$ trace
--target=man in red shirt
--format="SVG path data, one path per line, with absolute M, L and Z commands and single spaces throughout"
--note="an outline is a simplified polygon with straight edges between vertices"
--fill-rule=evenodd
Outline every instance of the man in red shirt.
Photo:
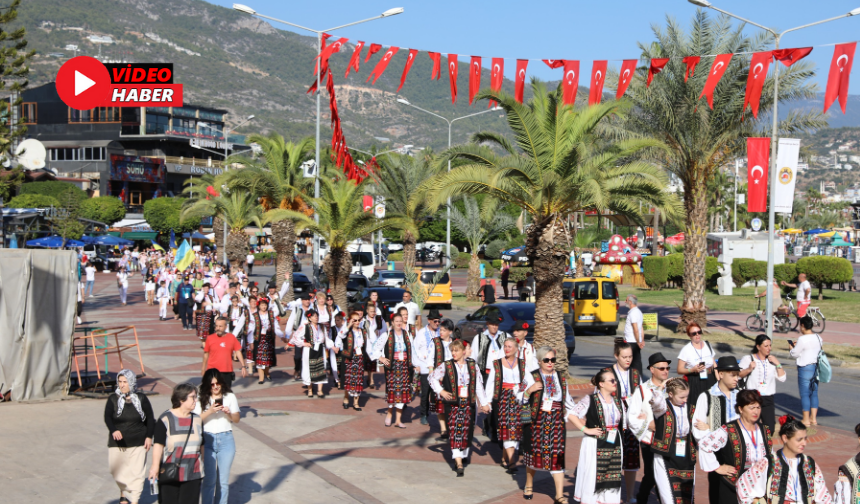
M 235 356 L 240 363 L 244 361 L 241 352 L 241 345 L 234 335 L 226 332 L 228 323 L 226 317 L 217 317 L 215 324 L 215 333 L 208 336 L 204 345 L 204 352 L 202 369 L 201 374 L 205 374 L 206 370 L 210 368 L 214 368 L 220 371 L 224 379 L 230 386 L 235 378 L 235 374 L 233 366 L 233 356 Z M 246 377 L 246 372 L 244 366 L 240 366 L 242 369 L 242 377 Z

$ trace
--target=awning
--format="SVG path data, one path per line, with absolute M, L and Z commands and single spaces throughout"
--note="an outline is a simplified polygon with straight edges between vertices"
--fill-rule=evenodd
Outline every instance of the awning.
M 158 232 L 129 232 L 121 233 L 117 231 L 110 231 L 107 233 L 113 236 L 121 237 L 128 240 L 147 240 L 145 241 L 154 240 L 157 236 Z
M 108 147 L 112 142 L 116 143 L 116 147 L 122 148 L 122 145 L 114 140 L 55 140 L 53 141 L 44 141 L 40 142 L 47 148 L 64 147 Z

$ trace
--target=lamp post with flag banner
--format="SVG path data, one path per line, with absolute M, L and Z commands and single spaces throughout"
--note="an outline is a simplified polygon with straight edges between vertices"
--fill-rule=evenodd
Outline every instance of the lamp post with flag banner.
M 791 32 L 848 17 L 860 14 L 860 8 L 856 8 L 844 14 L 778 32 L 775 30 L 714 6 L 707 0 L 687 0 L 697 6 L 711 9 L 762 29 L 774 35 L 774 56 L 781 60 L 787 57 L 789 61 L 782 61 L 788 66 L 794 62 L 794 54 L 777 57 L 776 53 L 780 48 L 780 42 L 783 35 Z M 766 305 L 767 321 L 766 333 L 771 338 L 773 331 L 773 290 L 769 286 L 773 284 L 774 272 L 775 211 L 772 203 L 768 208 L 768 245 Z M 779 64 L 774 64 L 774 93 L 772 109 L 772 132 L 770 161 L 772 165 L 769 175 L 769 184 L 771 201 L 776 192 L 777 176 L 777 155 L 779 71 Z M 798 57 L 804 57 L 812 48 L 806 48 L 810 49 Z

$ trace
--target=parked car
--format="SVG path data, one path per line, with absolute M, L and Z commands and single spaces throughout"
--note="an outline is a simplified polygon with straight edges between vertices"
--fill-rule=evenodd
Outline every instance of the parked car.
M 376 270 L 370 278 L 370 286 L 387 286 L 400 287 L 406 284 L 405 273 L 400 270 Z
M 347 298 L 349 302 L 356 302 L 359 298 L 360 292 L 370 286 L 370 282 L 364 275 L 358 274 L 351 274 L 347 284 Z
M 521 302 L 493 304 L 480 308 L 471 314 L 467 314 L 465 319 L 462 319 L 456 323 L 454 333 L 456 338 L 460 338 L 470 343 L 479 334 L 486 329 L 486 321 L 489 316 L 502 316 L 504 321 L 499 324 L 500 330 L 510 333 L 514 323 L 518 319 L 528 321 L 531 327 L 526 337 L 528 342 L 533 342 L 535 305 L 531 303 Z M 565 341 L 569 358 L 574 354 L 576 343 L 573 328 L 565 322 Z
M 301 262 L 299 260 L 296 255 L 293 255 L 292 262 L 293 272 L 301 272 L 302 268 Z
M 404 247 L 402 243 L 388 243 L 388 248 L 389 252 L 402 251 Z
M 299 272 L 294 272 L 292 285 L 294 294 L 297 297 L 302 294 L 312 294 L 315 290 L 314 286 L 310 279 L 303 273 Z M 272 284 L 276 283 L 276 275 L 272 275 L 267 283 Z M 260 291 L 263 294 L 266 290 L 266 286 L 261 286 Z
M 398 303 L 402 302 L 403 293 L 406 292 L 403 288 L 377 286 L 364 289 L 361 293 L 360 300 L 363 304 L 369 297 L 371 292 L 377 292 L 379 303 L 383 306 L 390 312 L 394 310 L 393 309 Z
M 450 310 L 452 306 L 452 289 L 450 277 L 448 273 L 444 273 L 437 284 L 434 287 L 432 291 L 428 292 L 425 302 L 427 306 L 442 307 Z M 438 271 L 434 270 L 420 270 L 419 282 L 426 288 L 429 287 Z
M 619 295 L 615 282 L 608 278 L 595 276 L 572 279 L 565 279 L 563 285 L 563 310 L 565 322 L 578 330 L 605 332 L 608 335 L 616 335 L 619 323 L 618 319 Z

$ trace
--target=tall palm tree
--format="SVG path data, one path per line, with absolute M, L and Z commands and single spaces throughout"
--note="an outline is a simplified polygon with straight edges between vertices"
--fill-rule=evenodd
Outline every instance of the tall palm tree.
M 761 114 L 759 120 L 743 108 L 751 52 L 765 51 L 771 47 L 772 35 L 765 34 L 749 37 L 743 33 L 743 24 L 733 29 L 730 18 L 723 16 L 713 19 L 700 9 L 695 16 L 688 33 L 670 16 L 665 28 L 654 25 L 653 30 L 656 40 L 649 44 L 640 44 L 643 59 L 673 57 L 668 64 L 650 85 L 646 87 L 647 66 L 638 70 L 625 96 L 633 105 L 633 113 L 627 116 L 626 128 L 633 133 L 647 135 L 659 139 L 671 148 L 661 156 L 665 168 L 678 177 L 683 184 L 685 217 L 684 280 L 684 298 L 679 332 L 685 330 L 687 323 L 695 321 L 704 328 L 707 321 L 707 310 L 704 297 L 705 279 L 706 236 L 708 232 L 708 182 L 720 166 L 728 165 L 744 153 L 746 136 L 770 136 L 768 125 L 764 121 L 774 96 L 773 79 L 766 80 L 759 103 Z M 695 54 L 720 54 L 735 53 L 716 89 L 713 110 L 699 96 L 709 75 L 710 59 L 704 59 L 689 80 L 685 81 L 686 66 L 680 57 Z M 780 67 L 779 100 L 785 102 L 800 98 L 813 98 L 817 90 L 815 85 L 805 83 L 813 74 L 813 64 L 801 60 L 788 68 Z M 780 124 L 780 134 L 792 133 L 826 124 L 819 113 L 791 113 Z
M 209 198 L 190 198 L 184 205 L 180 215 L 181 219 L 194 218 L 201 218 L 211 216 L 216 217 L 222 222 L 226 222 L 228 230 L 227 243 L 225 252 L 230 263 L 235 265 L 240 264 L 248 252 L 248 237 L 244 229 L 253 224 L 261 227 L 261 209 L 257 202 L 257 197 L 248 191 L 240 190 L 228 191 L 223 188 L 217 197 L 208 193 Z M 196 189 L 186 188 L 183 192 L 187 195 L 192 194 Z
M 658 166 L 635 159 L 645 149 L 661 149 L 661 142 L 645 138 L 611 140 L 611 117 L 624 114 L 628 108 L 624 103 L 613 101 L 581 109 L 562 105 L 561 89 L 548 93 L 542 83 L 532 80 L 534 97 L 523 105 L 504 92 L 482 91 L 478 98 L 495 100 L 505 110 L 508 123 L 514 135 L 514 143 L 497 133 L 485 132 L 474 135 L 471 144 L 453 147 L 443 156 L 457 162 L 458 166 L 424 186 L 432 194 L 434 204 L 441 205 L 448 197 L 481 193 L 524 209 L 531 223 L 526 230 L 526 250 L 536 278 L 535 341 L 537 345 L 550 345 L 563 357 L 566 353 L 564 340 L 565 334 L 562 315 L 562 282 L 572 240 L 565 225 L 568 214 L 589 209 L 608 210 L 631 215 L 638 213 L 638 201 L 663 202 L 662 189 L 669 180 Z M 500 157 L 490 147 L 479 144 L 489 144 L 505 152 Z
M 480 206 L 475 198 L 465 197 L 463 201 L 465 209 L 461 212 L 456 206 L 451 206 L 451 223 L 464 237 L 471 251 L 466 294 L 468 300 L 477 300 L 480 284 L 480 261 L 478 255 L 481 246 L 487 244 L 490 240 L 514 227 L 516 223 L 514 217 L 502 212 L 503 204 L 494 198 L 485 198 Z
M 259 197 L 264 213 L 275 209 L 290 210 L 309 215 L 311 211 L 305 196 L 313 192 L 313 179 L 304 177 L 301 165 L 306 161 L 313 158 L 315 142 L 313 138 L 307 137 L 296 143 L 285 140 L 283 136 L 273 132 L 268 137 L 257 134 L 249 136 L 249 142 L 259 144 L 263 154 L 252 158 L 242 157 L 236 158 L 244 165 L 244 169 L 227 171 L 224 175 L 224 183 L 232 189 L 244 189 Z M 276 277 L 279 287 L 285 281 L 292 282 L 292 261 L 296 240 L 296 219 L 281 215 L 281 219 L 272 219 L 277 214 L 269 214 L 265 220 L 271 222 L 273 243 L 273 247 L 277 255 Z M 287 299 L 292 300 L 292 289 L 288 289 Z

